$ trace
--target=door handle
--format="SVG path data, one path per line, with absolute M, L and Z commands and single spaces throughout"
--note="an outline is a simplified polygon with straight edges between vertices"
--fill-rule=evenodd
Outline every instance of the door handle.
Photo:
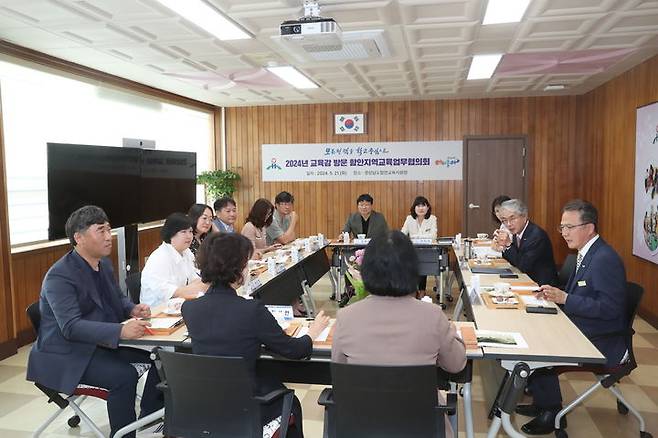
M 469 203 L 468 208 L 471 209 L 478 209 L 481 207 L 478 205 L 476 205 L 472 203 Z

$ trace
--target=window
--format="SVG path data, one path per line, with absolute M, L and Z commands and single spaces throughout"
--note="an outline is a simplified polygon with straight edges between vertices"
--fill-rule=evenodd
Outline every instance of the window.
M 124 138 L 156 140 L 156 149 L 190 151 L 197 152 L 197 173 L 209 170 L 211 153 L 214 144 L 213 117 L 211 113 L 165 102 L 124 91 L 26 67 L 0 60 L 0 90 L 2 106 L 8 199 L 10 238 L 12 245 L 47 239 L 48 220 L 46 143 L 50 142 L 113 146 L 121 146 Z M 203 200 L 203 190 L 200 185 L 196 198 Z

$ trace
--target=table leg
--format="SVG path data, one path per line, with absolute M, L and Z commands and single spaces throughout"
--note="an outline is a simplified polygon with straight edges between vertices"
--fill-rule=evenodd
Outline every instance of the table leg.
M 462 394 L 464 405 L 464 418 L 466 438 L 474 438 L 473 417 L 472 402 L 471 381 L 463 384 L 462 390 Z

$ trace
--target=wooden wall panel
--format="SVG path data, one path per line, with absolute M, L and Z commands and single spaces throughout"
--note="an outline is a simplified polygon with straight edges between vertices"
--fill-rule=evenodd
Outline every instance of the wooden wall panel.
M 635 155 L 635 130 L 636 108 L 658 100 L 658 55 L 579 98 L 577 116 L 579 122 L 578 147 L 584 150 L 589 163 L 584 176 L 584 193 L 599 209 L 601 234 L 619 253 L 624 260 L 629 280 L 637 282 L 645 288 L 645 294 L 641 307 L 641 314 L 658 326 L 658 265 L 632 255 Z
M 2 120 L 2 108 L 0 102 L 0 359 L 13 354 L 16 352 L 16 345 L 13 334 L 14 330 L 14 320 L 11 313 L 13 299 L 11 285 L 11 273 L 10 246 L 8 222 L 8 212 L 6 207 L 7 201 L 5 166 Z
M 401 227 L 413 198 L 421 194 L 428 197 L 439 220 L 439 232 L 443 235 L 454 234 L 462 230 L 463 187 L 461 181 L 341 182 L 312 182 L 266 183 L 261 180 L 260 149 L 262 143 L 299 143 L 460 140 L 467 135 L 493 135 L 526 134 L 529 140 L 529 201 L 532 219 L 549 231 L 559 262 L 568 252 L 555 229 L 559 223 L 559 211 L 564 202 L 581 194 L 582 176 L 588 163 L 584 151 L 576 146 L 577 118 L 577 97 L 519 98 L 319 104 L 238 108 L 226 108 L 227 165 L 239 171 L 243 178 L 236 194 L 241 224 L 254 201 L 261 196 L 272 200 L 280 190 L 290 191 L 296 198 L 295 207 L 300 215 L 299 235 L 307 235 L 319 232 L 334 238 L 341 229 L 348 214 L 355 211 L 355 199 L 360 193 L 369 192 L 375 199 L 375 209 L 385 214 L 390 226 Z M 367 114 L 367 133 L 363 135 L 333 135 L 333 113 L 363 112 Z
M 26 345 L 35 339 L 29 322 L 25 313 L 27 306 L 38 299 L 43 278 L 50 267 L 60 258 L 70 250 L 70 245 L 65 244 L 57 246 L 24 252 L 17 252 L 11 255 L 12 269 L 13 313 L 15 320 L 15 329 L 10 338 L 18 340 L 18 346 Z M 160 227 L 139 231 L 140 269 L 144 267 L 144 260 L 161 242 L 159 233 Z M 110 257 L 117 274 L 118 259 L 116 249 L 116 238 L 113 238 L 113 245 L 114 249 Z

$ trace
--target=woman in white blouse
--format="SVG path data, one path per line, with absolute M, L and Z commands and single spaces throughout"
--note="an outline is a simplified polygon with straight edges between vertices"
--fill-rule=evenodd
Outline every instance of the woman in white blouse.
M 438 226 L 436 216 L 432 215 L 432 210 L 429 201 L 424 196 L 417 196 L 414 201 L 410 209 L 410 213 L 406 218 L 401 231 L 403 233 L 411 238 L 427 238 L 436 239 L 438 235 Z M 421 297 L 425 295 L 426 283 L 426 276 L 420 276 L 418 284 L 419 293 L 418 296 Z
M 410 210 L 410 215 L 407 216 L 403 226 L 401 232 L 407 235 L 411 238 L 429 238 L 436 239 L 438 232 L 437 217 L 431 214 L 432 212 L 431 206 L 426 197 L 419 196 L 415 198 Z
M 202 283 L 195 267 L 194 256 L 189 248 L 193 238 L 192 219 L 183 213 L 173 213 L 167 217 L 161 230 L 162 244 L 149 256 L 141 276 L 141 285 L 140 302 L 153 307 L 168 303 L 169 299 L 177 297 L 184 298 L 196 298 L 200 292 L 205 292 L 209 286 Z

